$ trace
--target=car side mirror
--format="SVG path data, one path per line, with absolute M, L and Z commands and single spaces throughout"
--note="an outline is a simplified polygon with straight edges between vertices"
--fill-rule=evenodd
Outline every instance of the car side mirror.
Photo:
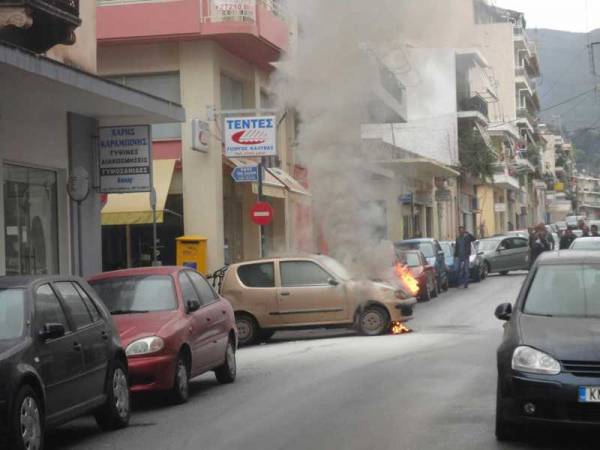
M 512 315 L 512 304 L 508 303 L 505 303 L 500 305 L 496 308 L 495 315 L 498 320 L 509 321 Z
M 200 309 L 200 302 L 197 300 L 188 300 L 186 304 L 187 309 L 187 313 L 192 313 Z
M 334 287 L 339 285 L 339 282 L 334 278 L 330 278 L 328 279 L 328 283 L 330 286 L 334 286 Z
M 47 340 L 56 339 L 64 336 L 66 332 L 64 325 L 59 323 L 46 323 L 42 329 L 39 334 L 42 339 Z

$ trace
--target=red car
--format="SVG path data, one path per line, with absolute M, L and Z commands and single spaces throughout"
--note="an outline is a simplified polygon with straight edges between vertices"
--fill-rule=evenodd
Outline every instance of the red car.
M 418 297 L 419 301 L 427 301 L 438 295 L 436 279 L 436 273 L 435 268 L 428 263 L 421 251 L 415 250 L 398 251 L 398 261 L 408 267 L 411 274 L 417 282 L 418 286 Z
M 97 292 L 112 314 L 128 358 L 131 392 L 169 391 L 175 403 L 185 403 L 189 397 L 189 380 L 201 374 L 213 370 L 219 383 L 232 383 L 236 376 L 236 353 L 238 340 L 233 310 L 229 302 L 217 294 L 203 276 L 193 270 L 180 267 L 153 267 L 107 272 L 90 278 L 89 282 Z

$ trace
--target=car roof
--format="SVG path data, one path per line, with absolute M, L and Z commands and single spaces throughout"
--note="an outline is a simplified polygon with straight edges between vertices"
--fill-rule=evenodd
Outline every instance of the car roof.
M 409 249 L 405 250 L 401 250 L 397 253 L 404 254 L 421 254 L 421 252 L 420 250 L 412 249 Z
M 593 264 L 600 264 L 600 252 L 596 251 L 563 250 L 556 252 L 543 252 L 538 259 L 537 264 L 541 265 L 586 264 L 584 263 Z
M 410 239 L 398 241 L 394 242 L 394 245 L 408 244 L 413 243 L 426 243 L 433 242 L 436 240 L 432 238 L 416 238 L 414 239 Z
M 596 236 L 585 236 L 587 237 L 582 237 L 578 238 L 575 242 L 580 241 L 578 242 L 595 241 L 600 241 L 600 237 Z
M 186 267 L 178 266 L 160 266 L 158 267 L 146 267 L 126 269 L 105 272 L 88 277 L 88 280 L 94 281 L 111 278 L 150 275 L 171 275 L 180 271 Z
M 0 276 L 0 288 L 26 288 L 34 284 L 41 282 L 72 281 L 80 281 L 80 278 L 72 276 L 50 275 L 18 275 L 14 276 Z
M 260 258 L 252 260 L 242 261 L 230 265 L 229 267 L 235 267 L 243 265 L 256 264 L 268 262 L 280 261 L 295 260 L 318 260 L 325 257 L 327 258 L 336 259 L 328 255 L 310 254 L 303 254 L 299 255 L 272 256 L 268 257 Z

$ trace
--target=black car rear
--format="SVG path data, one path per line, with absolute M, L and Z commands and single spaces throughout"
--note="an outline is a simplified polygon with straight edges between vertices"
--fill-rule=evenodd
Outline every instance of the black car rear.
M 0 448 L 42 448 L 45 429 L 56 426 L 87 413 L 94 413 L 99 424 L 105 428 L 117 428 L 127 425 L 129 418 L 129 397 L 127 381 L 127 361 L 109 313 L 87 283 L 82 279 L 66 277 L 0 277 L 0 381 Z
M 503 341 L 498 351 L 498 377 L 496 435 L 501 440 L 517 437 L 521 425 L 528 423 L 586 425 L 600 425 L 600 294 L 600 256 L 592 253 L 565 251 L 558 254 L 545 254 L 535 264 L 523 286 L 514 307 L 510 304 L 499 305 L 495 316 L 507 322 Z

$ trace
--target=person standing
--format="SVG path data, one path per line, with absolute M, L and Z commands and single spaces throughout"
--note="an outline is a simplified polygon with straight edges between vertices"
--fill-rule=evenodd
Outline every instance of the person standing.
M 472 244 L 476 239 L 466 230 L 464 226 L 460 226 L 458 235 L 455 242 L 455 249 L 454 253 L 458 283 L 463 283 L 464 288 L 468 288 L 468 286 L 470 275 L 470 260 Z
M 573 232 L 573 230 L 568 228 L 564 232 L 560 240 L 560 247 L 559 245 L 560 250 L 564 250 L 569 249 L 571 245 L 576 238 L 576 237 Z
M 582 232 L 582 236 L 580 237 L 590 237 L 590 230 L 587 224 L 584 224 L 582 228 L 581 227 Z
M 594 225 L 591 226 L 591 237 L 600 237 L 600 235 L 598 231 L 598 226 L 594 224 Z
M 534 242 L 531 250 L 531 254 L 530 267 L 534 264 L 538 257 L 543 253 L 552 250 L 551 245 L 547 238 L 547 232 L 546 228 L 544 224 L 539 224 L 536 228 L 536 238 Z

